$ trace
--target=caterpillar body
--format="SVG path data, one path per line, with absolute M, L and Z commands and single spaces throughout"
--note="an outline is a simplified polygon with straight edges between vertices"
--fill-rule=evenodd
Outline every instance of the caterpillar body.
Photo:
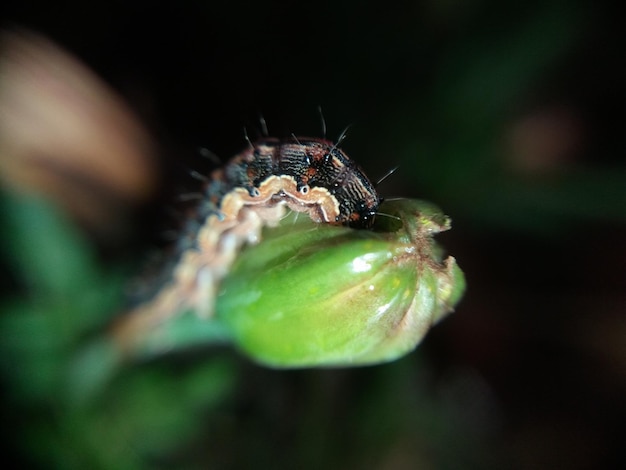
M 262 227 L 277 225 L 288 209 L 307 213 L 314 222 L 344 225 L 356 228 L 371 228 L 381 200 L 374 186 L 359 166 L 335 144 L 324 139 L 294 137 L 287 139 L 266 138 L 250 144 L 249 148 L 234 157 L 224 167 L 213 171 L 203 189 L 203 197 L 196 210 L 196 219 L 188 224 L 187 231 L 179 243 L 179 253 L 168 283 L 149 301 L 139 305 L 126 316 L 118 333 L 123 337 L 157 324 L 178 312 L 191 308 L 202 316 L 210 316 L 220 282 L 227 274 L 241 247 L 247 243 L 256 243 L 260 240 Z

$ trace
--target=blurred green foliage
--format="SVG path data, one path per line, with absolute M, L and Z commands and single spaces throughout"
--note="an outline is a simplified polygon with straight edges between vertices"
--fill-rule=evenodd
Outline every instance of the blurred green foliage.
M 36 200 L 3 194 L 1 210 L 3 253 L 13 269 L 15 289 L 0 305 L 0 328 L 2 335 L 0 346 L 0 365 L 14 419 L 12 436 L 34 460 L 40 459 L 52 468 L 132 469 L 151 468 L 191 438 L 198 425 L 199 418 L 224 399 L 235 385 L 233 360 L 216 355 L 208 362 L 189 365 L 173 363 L 147 364 L 121 369 L 120 353 L 103 336 L 114 312 L 120 307 L 123 277 L 121 272 L 106 272 L 100 268 L 92 248 L 53 207 Z

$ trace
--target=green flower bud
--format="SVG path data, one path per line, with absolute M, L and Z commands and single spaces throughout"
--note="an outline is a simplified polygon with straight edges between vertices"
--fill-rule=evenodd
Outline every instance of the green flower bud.
M 391 217 L 379 217 L 374 231 L 357 230 L 323 224 L 312 224 L 307 218 L 293 214 L 278 227 L 265 231 L 262 243 L 244 249 L 224 282 L 216 302 L 217 317 L 232 333 L 236 345 L 256 361 L 275 367 L 333 366 L 370 364 L 393 360 L 413 350 L 431 326 L 452 310 L 461 297 L 465 287 L 463 274 L 452 257 L 442 260 L 441 251 L 433 242 L 432 235 L 450 228 L 450 221 L 432 204 L 414 200 L 398 200 L 382 204 L 381 211 Z

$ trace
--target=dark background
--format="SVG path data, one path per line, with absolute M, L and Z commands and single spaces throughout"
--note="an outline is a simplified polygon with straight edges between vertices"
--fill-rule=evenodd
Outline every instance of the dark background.
M 572 469 L 617 468 L 624 463 L 626 361 L 624 207 L 625 93 L 623 16 L 616 2 L 551 1 L 509 2 L 485 1 L 359 2 L 208 2 L 197 0 L 156 5 L 150 2 L 26 2 L 5 6 L 4 26 L 22 26 L 38 31 L 74 53 L 123 96 L 153 132 L 166 168 L 198 160 L 197 147 L 206 147 L 225 159 L 245 146 L 243 126 L 252 137 L 260 133 L 259 116 L 265 117 L 271 135 L 320 135 L 322 126 L 317 109 L 321 105 L 331 140 L 352 123 L 343 147 L 375 180 L 397 165 L 400 168 L 380 186 L 383 196 L 421 197 L 440 204 L 454 220 L 454 229 L 439 238 L 467 274 L 468 292 L 456 312 L 433 330 L 417 351 L 394 364 L 345 370 L 272 371 L 256 367 L 226 350 L 215 354 L 229 359 L 225 374 L 235 379 L 228 396 L 205 412 L 201 429 L 170 462 L 193 460 L 203 468 L 453 468 Z M 155 230 L 156 199 L 136 233 Z M 175 185 L 171 178 L 163 177 L 162 188 Z

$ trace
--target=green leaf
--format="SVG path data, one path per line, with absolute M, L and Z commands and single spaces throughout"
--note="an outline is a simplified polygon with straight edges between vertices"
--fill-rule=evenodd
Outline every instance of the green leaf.
M 34 293 L 59 296 L 73 296 L 81 287 L 93 285 L 95 276 L 92 254 L 89 247 L 65 218 L 51 205 L 40 199 L 28 196 L 21 196 L 5 193 L 2 198 L 0 207 L 4 233 L 3 247 L 7 258 L 21 278 Z

